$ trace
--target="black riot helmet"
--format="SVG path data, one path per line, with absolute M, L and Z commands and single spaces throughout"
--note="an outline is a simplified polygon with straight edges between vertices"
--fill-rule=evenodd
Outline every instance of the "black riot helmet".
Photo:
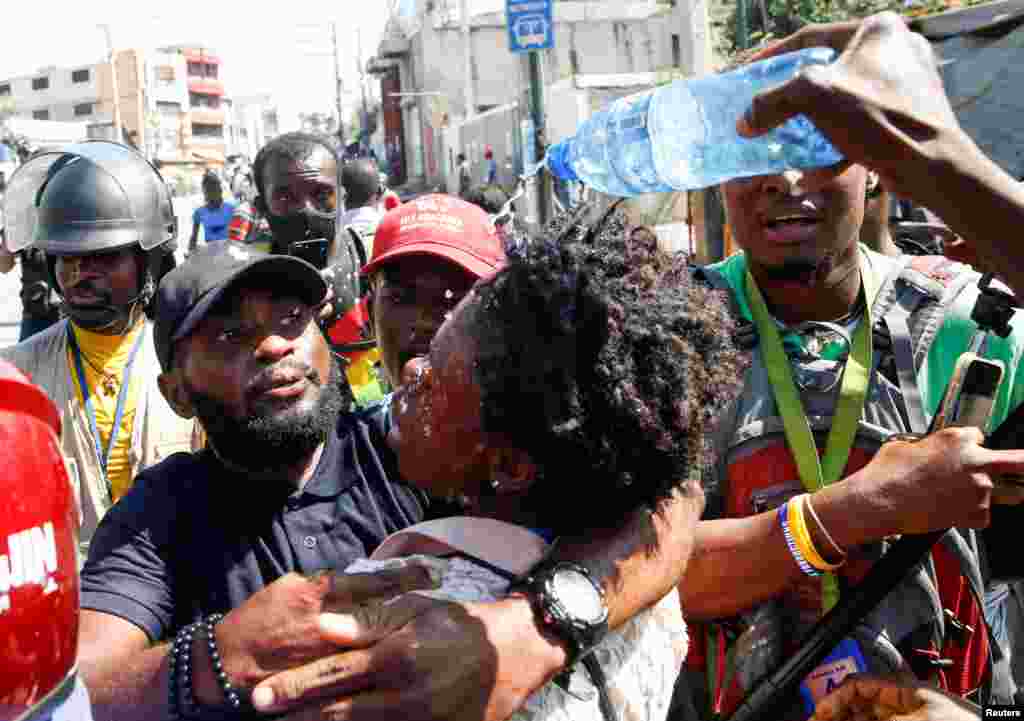
M 108 326 L 140 304 L 144 308 L 148 307 L 160 278 L 173 264 L 177 226 L 170 193 L 159 172 L 138 152 L 124 145 L 107 141 L 85 141 L 38 154 L 23 165 L 12 176 L 5 199 L 7 226 L 5 242 L 8 251 L 17 252 L 32 245 L 46 253 L 52 283 L 58 288 L 54 272 L 56 258 L 62 256 L 81 256 L 135 248 L 142 258 L 138 294 L 127 307 L 97 306 L 82 309 L 68 308 L 69 315 L 85 327 L 99 328 Z

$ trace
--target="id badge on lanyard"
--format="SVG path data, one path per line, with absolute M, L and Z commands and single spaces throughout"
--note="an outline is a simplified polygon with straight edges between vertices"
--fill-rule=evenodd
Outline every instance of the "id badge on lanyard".
M 804 679 L 800 687 L 801 696 L 808 716 L 812 715 L 818 702 L 838 687 L 846 677 L 852 674 L 866 672 L 868 669 L 859 645 L 855 640 L 847 638 L 840 642 L 821 664 Z

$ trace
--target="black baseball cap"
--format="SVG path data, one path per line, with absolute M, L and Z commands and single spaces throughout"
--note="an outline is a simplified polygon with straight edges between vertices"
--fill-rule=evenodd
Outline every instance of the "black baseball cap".
M 219 300 L 243 283 L 259 284 L 269 288 L 281 288 L 312 306 L 320 304 L 328 293 L 328 284 L 314 266 L 294 256 L 266 254 L 238 242 L 225 241 L 208 244 L 192 254 L 188 260 L 170 272 L 161 280 L 156 294 L 154 336 L 157 354 L 162 368 L 166 373 L 172 366 L 174 343 L 189 335 L 206 316 Z

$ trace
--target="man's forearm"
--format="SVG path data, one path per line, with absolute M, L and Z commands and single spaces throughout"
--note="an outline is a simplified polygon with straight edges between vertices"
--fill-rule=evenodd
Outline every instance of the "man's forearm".
M 701 620 L 730 617 L 782 592 L 800 577 L 801 572 L 790 554 L 774 510 L 749 517 L 702 521 L 697 524 L 695 549 L 686 569 L 686 574 L 680 589 L 684 613 L 688 619 Z M 869 467 L 812 495 L 814 509 L 832 538 L 845 550 L 885 537 L 895 531 L 892 519 L 872 503 L 870 496 L 862 491 L 862 478 L 871 471 Z M 809 526 L 818 549 L 829 548 L 815 524 Z
M 123 721 L 146 720 L 166 718 L 168 713 L 169 654 L 172 645 L 162 644 L 125 657 L 105 658 L 98 662 L 80 661 L 81 675 L 90 693 L 96 720 Z M 221 701 L 221 691 L 212 669 L 212 664 L 204 643 L 194 643 L 190 657 L 193 670 L 193 697 L 203 706 L 216 707 Z
M 1009 175 L 987 156 L 961 131 L 956 137 L 957 152 L 951 153 L 949 159 L 939 164 L 935 183 L 921 190 L 923 195 L 934 195 L 933 198 L 922 197 L 922 203 L 937 213 L 952 230 L 975 246 L 982 255 L 998 263 L 1000 275 L 1011 287 L 1018 296 L 1024 295 L 1024 261 L 1022 257 L 1018 229 L 1024 226 L 1024 186 Z
M 617 531 L 577 538 L 560 538 L 555 553 L 557 557 L 586 565 L 596 576 L 604 588 L 609 611 L 609 624 L 612 629 L 619 627 L 641 611 L 655 604 L 680 583 L 694 546 L 695 527 L 704 506 L 704 494 L 693 490 L 689 495 L 679 492 L 655 513 L 637 512 Z M 528 600 L 515 595 L 495 604 L 478 604 L 477 612 L 494 614 L 493 628 L 515 630 L 511 640 L 497 639 L 493 643 L 500 653 L 517 659 L 516 671 L 508 685 L 518 686 L 519 694 L 513 697 L 509 712 L 523 702 L 527 696 L 561 671 L 567 659 L 567 650 L 559 640 L 542 628 Z M 509 713 L 500 712 L 492 718 L 505 718 Z
M 80 673 L 89 691 L 96 721 L 145 721 L 167 718 L 169 645 L 164 644 L 133 653 L 128 657 L 88 659 L 83 657 L 79 663 Z
M 694 544 L 695 527 L 704 505 L 703 494 L 692 489 L 688 495 L 678 492 L 655 513 L 636 512 L 626 524 L 615 532 L 583 538 L 560 538 L 556 553 L 559 557 L 582 563 L 593 571 L 604 587 L 609 610 L 609 624 L 614 630 L 640 612 L 656 603 L 682 581 Z

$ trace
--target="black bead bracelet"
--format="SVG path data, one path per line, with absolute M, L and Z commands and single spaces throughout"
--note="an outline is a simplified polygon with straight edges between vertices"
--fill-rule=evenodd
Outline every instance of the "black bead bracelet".
M 168 721 L 188 721 L 206 718 L 226 719 L 235 717 L 244 710 L 241 694 L 231 683 L 223 666 L 214 631 L 215 625 L 223 619 L 224 614 L 216 613 L 182 628 L 177 634 L 169 652 L 168 705 Z M 215 676 L 225 697 L 226 705 L 222 707 L 201 707 L 194 695 L 192 650 L 193 642 L 200 634 L 204 635 Z
M 192 682 L 192 644 L 195 634 L 201 626 L 201 621 L 183 627 L 177 634 L 169 655 L 168 702 L 169 718 L 173 721 L 193 718 L 197 715 L 198 709 Z
M 230 711 L 239 711 L 242 707 L 241 697 L 230 681 L 224 669 L 222 661 L 217 645 L 214 630 L 214 626 L 222 620 L 224 615 L 220 613 L 216 613 L 207 617 L 204 622 L 208 650 L 212 663 L 214 672 Z

